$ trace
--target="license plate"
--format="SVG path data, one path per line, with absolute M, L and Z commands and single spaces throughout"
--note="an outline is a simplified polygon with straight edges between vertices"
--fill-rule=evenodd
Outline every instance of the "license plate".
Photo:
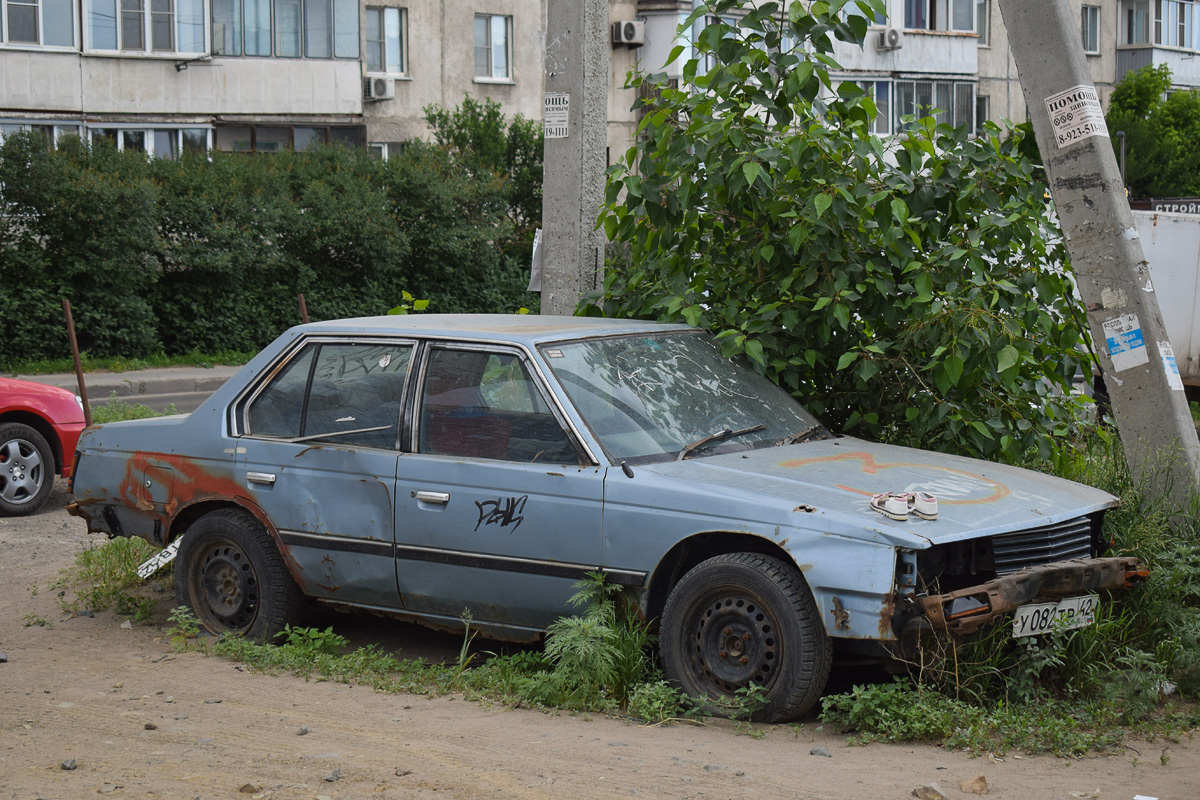
M 1077 597 L 1066 598 L 1056 603 L 1031 604 L 1020 606 L 1015 610 L 1013 624 L 1013 637 L 1020 637 L 1043 634 L 1058 630 L 1067 630 L 1083 627 L 1094 623 L 1099 600 L 1095 594 Z
M 160 551 L 143 563 L 137 569 L 137 573 L 140 578 L 144 579 L 148 578 L 156 572 L 162 566 L 170 562 L 176 557 L 182 538 L 178 537 Z

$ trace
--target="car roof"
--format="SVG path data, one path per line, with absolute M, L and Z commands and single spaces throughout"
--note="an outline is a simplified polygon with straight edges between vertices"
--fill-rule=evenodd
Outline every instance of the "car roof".
M 408 314 L 333 320 L 303 325 L 294 330 L 307 334 L 408 335 L 426 337 L 443 337 L 518 342 L 531 345 L 567 339 L 598 337 L 646 332 L 681 331 L 694 330 L 685 324 L 669 324 L 647 321 L 587 317 L 485 314 Z

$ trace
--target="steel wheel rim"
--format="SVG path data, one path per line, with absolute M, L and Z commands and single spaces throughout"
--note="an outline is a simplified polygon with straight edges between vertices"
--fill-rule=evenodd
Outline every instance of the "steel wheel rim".
M 12 505 L 21 505 L 32 501 L 40 491 L 44 478 L 44 466 L 40 454 L 35 446 L 27 440 L 16 438 L 0 444 L 0 498 Z
M 259 580 L 251 562 L 242 549 L 231 541 L 223 539 L 209 544 L 199 556 L 192 578 L 193 597 L 197 600 L 208 620 L 217 626 L 232 631 L 245 631 L 253 624 L 259 605 Z
M 732 696 L 739 690 L 753 683 L 770 690 L 778 674 L 783 651 L 779 628 L 775 616 L 759 597 L 744 590 L 732 588 L 709 592 L 693 614 L 684 630 L 695 679 L 705 694 L 720 696 Z

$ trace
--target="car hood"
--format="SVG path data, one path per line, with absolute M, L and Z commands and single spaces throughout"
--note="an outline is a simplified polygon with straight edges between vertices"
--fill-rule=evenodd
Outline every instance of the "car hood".
M 824 523 L 808 516 L 805 525 L 829 527 L 829 532 L 859 535 L 869 529 L 886 539 L 911 541 L 913 536 L 935 543 L 1050 525 L 1118 505 L 1119 499 L 1103 491 L 1045 474 L 980 460 L 841 437 L 802 444 L 693 458 L 686 461 L 640 466 L 662 476 L 711 487 L 714 495 L 750 495 L 768 507 L 786 503 L 789 510 L 803 511 L 825 517 Z M 894 521 L 870 509 L 869 500 L 875 493 L 927 491 L 938 499 L 939 513 L 937 520 L 923 520 L 910 515 L 908 521 Z

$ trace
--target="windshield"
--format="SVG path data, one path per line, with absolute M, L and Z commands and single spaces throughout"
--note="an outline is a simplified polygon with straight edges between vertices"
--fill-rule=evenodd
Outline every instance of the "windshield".
M 645 334 L 544 345 L 540 351 L 583 418 L 612 460 L 634 463 L 670 460 L 773 445 L 819 425 L 790 395 L 750 369 L 722 356 L 716 342 L 701 332 L 674 331 L 660 334 Z

